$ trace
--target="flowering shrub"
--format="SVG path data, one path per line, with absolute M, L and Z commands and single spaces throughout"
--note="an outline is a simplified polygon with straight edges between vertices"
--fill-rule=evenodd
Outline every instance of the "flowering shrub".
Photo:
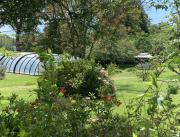
M 45 94 L 44 95 L 49 97 L 50 96 L 48 95 L 53 93 L 47 89 L 53 85 L 55 85 L 61 90 L 59 91 L 63 92 L 66 97 L 72 95 L 78 94 L 84 97 L 86 97 L 92 94 L 97 97 L 100 98 L 102 95 L 107 94 L 114 96 L 115 96 L 115 90 L 114 85 L 112 81 L 108 76 L 106 71 L 102 69 L 102 67 L 93 61 L 86 60 L 82 59 L 74 60 L 68 55 L 64 55 L 60 57 L 60 61 L 55 63 L 52 57 L 49 53 L 47 56 L 44 52 L 40 54 L 40 59 L 41 59 L 44 65 L 44 71 L 43 75 L 39 78 L 38 82 L 39 86 L 39 90 L 38 95 L 41 94 Z M 44 89 L 42 90 L 46 92 L 45 93 L 40 90 Z
M 58 66 L 57 71 L 57 86 L 60 87 L 64 87 L 65 89 L 65 95 L 67 96 L 75 94 L 79 94 L 82 96 L 88 96 L 91 94 L 96 95 L 94 96 L 99 97 L 103 95 L 104 94 L 108 94 L 106 93 L 113 95 L 115 94 L 115 91 L 113 83 L 110 79 L 106 73 L 106 71 L 104 70 L 97 64 L 95 62 L 82 59 L 77 60 L 73 61 L 70 61 L 70 58 L 66 57 L 66 59 L 61 60 L 61 61 Z

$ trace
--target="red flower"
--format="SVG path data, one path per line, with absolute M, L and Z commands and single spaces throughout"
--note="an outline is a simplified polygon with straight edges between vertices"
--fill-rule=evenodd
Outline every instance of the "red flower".
M 59 90 L 59 92 L 64 94 L 65 92 L 65 87 L 60 87 Z
M 111 101 L 113 98 L 113 96 L 108 95 L 106 96 L 102 96 L 102 100 L 107 101 Z

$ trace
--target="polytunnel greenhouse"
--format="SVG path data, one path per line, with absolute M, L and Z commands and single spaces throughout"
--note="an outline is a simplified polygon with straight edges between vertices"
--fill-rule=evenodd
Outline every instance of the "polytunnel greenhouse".
M 17 53 L 17 54 L 10 57 L 5 56 L 1 55 L 0 56 L 0 65 L 1 65 L 6 68 L 6 72 L 13 73 L 21 74 L 34 75 L 41 75 L 41 74 L 43 70 L 42 66 L 42 62 L 40 62 L 38 54 L 34 53 L 20 52 L 22 53 Z M 53 54 L 54 57 L 56 61 L 58 60 L 58 56 L 57 54 Z

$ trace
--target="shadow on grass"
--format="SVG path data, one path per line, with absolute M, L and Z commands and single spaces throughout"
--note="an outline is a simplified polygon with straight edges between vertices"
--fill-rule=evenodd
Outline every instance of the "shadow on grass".
M 145 91 L 146 87 L 147 86 L 144 86 L 140 88 L 140 85 L 136 87 L 135 86 L 137 85 L 131 85 L 128 84 L 124 85 L 116 85 L 117 92 L 122 92 L 133 93 L 131 92 L 136 93 L 141 93 Z

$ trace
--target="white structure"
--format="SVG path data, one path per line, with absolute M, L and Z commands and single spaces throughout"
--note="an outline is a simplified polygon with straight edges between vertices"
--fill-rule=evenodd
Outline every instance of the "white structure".
M 19 53 L 16 53 L 18 54 L 11 56 L 13 57 L 8 57 L 1 55 L 0 56 L 0 65 L 4 66 L 6 68 L 6 72 L 21 74 L 34 75 L 41 75 L 42 71 L 43 71 L 42 64 L 39 59 L 39 58 L 38 54 L 31 52 L 23 52 Z M 58 61 L 59 57 L 57 54 L 53 54 L 53 55 L 55 59 L 55 61 Z
M 150 54 L 148 53 L 141 53 L 138 55 L 134 57 L 140 60 L 138 61 L 140 62 L 138 66 L 139 67 L 145 69 L 149 69 L 150 67 L 150 63 L 148 61 L 154 57 Z
M 135 56 L 135 58 L 142 59 L 152 59 L 153 57 L 151 54 L 147 53 L 140 53 L 139 55 Z

